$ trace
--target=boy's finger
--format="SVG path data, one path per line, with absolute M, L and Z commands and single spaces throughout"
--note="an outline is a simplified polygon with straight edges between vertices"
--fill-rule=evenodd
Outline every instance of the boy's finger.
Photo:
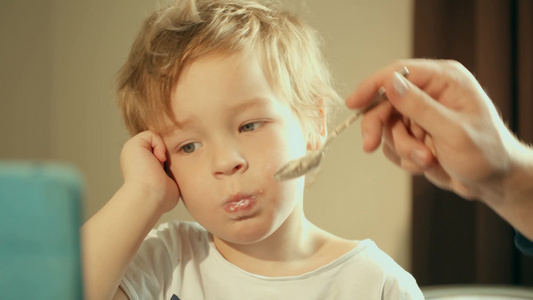
M 150 144 L 151 150 L 154 155 L 158 160 L 160 163 L 164 163 L 167 159 L 167 150 L 164 141 L 161 136 L 152 132 L 146 131 L 148 132 L 145 132 L 146 137 L 146 141 Z
M 161 139 L 157 145 L 156 145 L 154 149 L 154 153 L 158 160 L 162 163 L 163 163 L 167 160 L 166 153 L 167 155 L 167 151 L 165 145 Z

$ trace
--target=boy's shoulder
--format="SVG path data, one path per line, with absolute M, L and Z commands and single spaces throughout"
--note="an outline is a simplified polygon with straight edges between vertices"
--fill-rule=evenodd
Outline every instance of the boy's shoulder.
M 343 275 L 336 279 L 343 281 L 343 278 L 349 278 L 345 283 L 348 287 L 355 279 L 361 287 L 366 286 L 370 290 L 377 285 L 381 288 L 385 299 L 424 299 L 414 277 L 401 266 L 390 256 L 378 247 L 374 241 L 368 239 L 360 242 L 357 246 L 340 265 Z
M 366 299 L 373 299 L 377 295 L 387 294 L 387 299 L 417 299 L 420 292 L 413 278 L 398 265 L 371 240 L 362 240 L 355 248 L 331 263 L 308 273 L 296 276 L 282 277 L 265 277 L 249 273 L 236 267 L 228 262 L 211 247 L 211 237 L 204 228 L 193 222 L 168 222 L 151 231 L 126 274 L 121 286 L 131 294 L 140 293 L 138 299 L 155 298 L 164 288 L 167 295 L 178 294 L 185 299 L 193 299 L 192 295 L 206 294 L 206 298 L 219 298 L 221 291 L 229 299 L 242 298 L 243 295 L 252 295 L 259 290 L 269 287 L 263 292 L 267 298 L 277 299 L 312 298 L 317 295 L 330 295 L 324 299 L 351 299 L 355 293 Z M 232 288 L 235 282 L 242 283 L 238 287 Z M 209 286 L 209 290 L 205 290 L 205 286 Z M 248 287 L 243 290 L 242 285 Z
M 208 251 L 210 240 L 210 235 L 201 225 L 195 222 L 187 221 L 172 221 L 161 224 L 156 228 L 152 229 L 145 239 L 137 254 L 142 253 L 150 255 L 153 251 L 160 252 L 165 252 L 172 257 L 181 256 L 188 253 L 183 253 L 189 251 L 198 253 L 198 251 Z
M 385 274 L 396 276 L 407 273 L 394 259 L 378 247 L 375 242 L 369 239 L 359 241 L 358 245 L 352 252 L 351 258 L 343 263 L 354 264 L 356 269 L 364 268 L 368 275 L 374 273 L 378 276 L 382 276 Z
M 199 223 L 192 221 L 186 221 L 176 220 L 160 224 L 159 226 L 151 230 L 146 239 L 155 238 L 166 240 L 178 238 L 186 240 L 197 240 L 208 241 L 209 235 L 206 229 L 202 227 Z M 205 238 L 207 240 L 202 240 Z
M 200 235 L 207 234 L 207 232 L 199 223 L 192 221 L 175 220 L 160 224 L 157 228 L 152 229 L 148 237 L 153 236 L 158 236 L 170 234 L 191 235 L 189 234 L 196 235 Z
M 131 299 L 156 299 L 165 285 L 171 280 L 173 289 L 178 290 L 182 289 L 182 274 L 186 265 L 198 263 L 209 254 L 210 237 L 206 230 L 197 223 L 186 221 L 171 221 L 160 225 L 156 228 L 152 229 L 143 242 L 129 266 L 127 271 L 122 280 L 121 287 Z

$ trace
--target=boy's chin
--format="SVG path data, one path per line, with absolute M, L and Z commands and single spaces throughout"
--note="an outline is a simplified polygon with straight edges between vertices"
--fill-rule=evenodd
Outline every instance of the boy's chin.
M 229 244 L 243 245 L 250 245 L 258 243 L 266 239 L 276 230 L 271 227 L 264 224 L 250 224 L 251 222 L 241 221 L 240 226 L 234 226 L 225 232 L 218 235 L 216 231 L 211 233 L 219 239 Z

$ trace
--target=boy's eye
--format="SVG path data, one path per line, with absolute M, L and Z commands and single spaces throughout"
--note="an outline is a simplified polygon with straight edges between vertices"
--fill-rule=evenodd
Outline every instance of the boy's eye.
M 198 149 L 201 145 L 200 143 L 190 143 L 181 147 L 180 150 L 186 153 L 191 153 Z
M 260 127 L 262 124 L 262 122 L 251 122 L 253 123 L 248 123 L 241 126 L 240 129 L 241 132 L 253 131 Z

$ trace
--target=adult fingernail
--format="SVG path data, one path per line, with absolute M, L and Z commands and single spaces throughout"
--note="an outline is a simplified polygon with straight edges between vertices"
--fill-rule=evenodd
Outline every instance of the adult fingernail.
M 394 72 L 393 79 L 393 86 L 396 91 L 400 96 L 404 96 L 408 91 L 409 88 L 406 82 L 405 83 L 405 79 L 403 76 L 396 72 Z

